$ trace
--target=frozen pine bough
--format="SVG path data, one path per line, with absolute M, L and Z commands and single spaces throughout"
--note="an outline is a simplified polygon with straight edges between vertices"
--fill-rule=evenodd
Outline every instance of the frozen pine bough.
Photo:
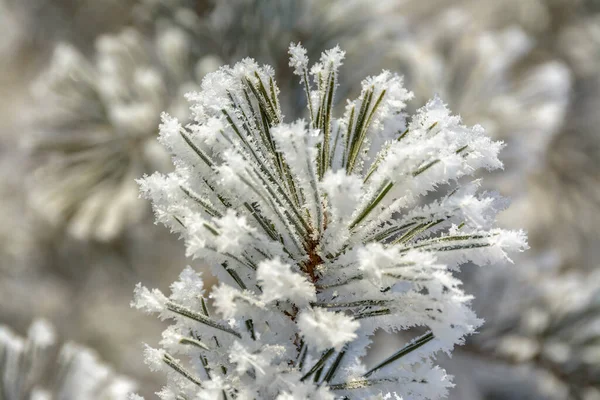
M 486 315 L 494 315 L 493 319 L 486 321 L 485 329 L 464 347 L 465 353 L 492 365 L 504 364 L 514 370 L 518 367 L 519 375 L 533 382 L 544 399 L 595 399 L 600 397 L 600 270 L 586 272 L 579 267 L 557 274 L 558 267 L 564 267 L 565 262 L 550 252 L 544 259 L 535 261 L 546 269 L 536 268 L 522 263 L 520 273 L 506 274 L 479 282 L 476 288 L 477 293 L 486 293 L 486 298 L 477 302 L 478 309 Z M 491 387 L 504 384 L 496 375 Z M 515 398 L 523 398 L 514 390 Z
M 133 306 L 175 321 L 164 333 L 160 349 L 147 348 L 147 362 L 152 369 L 165 371 L 169 380 L 159 395 L 163 399 L 350 399 L 377 398 L 442 399 L 452 385 L 450 376 L 434 362 L 437 352 L 449 353 L 482 323 L 470 309 L 471 297 L 464 293 L 452 272 L 467 261 L 480 265 L 510 260 L 509 253 L 527 247 L 524 232 L 495 229 L 495 215 L 507 203 L 492 193 L 478 193 L 479 182 L 469 179 L 479 168 L 496 169 L 502 166 L 497 156 L 503 144 L 491 141 L 479 126 L 468 128 L 436 97 L 410 118 L 402 111 L 413 95 L 403 87 L 402 78 L 387 71 L 364 80 L 359 98 L 348 102 L 342 117 L 334 117 L 333 103 L 344 53 L 337 47 L 323 53 L 319 62 L 309 68 L 305 50 L 299 45 L 290 46 L 290 65 L 308 96 L 307 121 L 283 122 L 273 69 L 248 59 L 204 77 L 201 92 L 188 94 L 194 121 L 185 126 L 169 115 L 163 115 L 160 140 L 174 156 L 175 171 L 167 175 L 157 173 L 140 181 L 142 194 L 153 202 L 157 220 L 185 239 L 188 256 L 208 262 L 220 283 L 208 293 L 198 272 L 186 267 L 168 297 L 157 290 L 137 286 Z M 414 332 L 414 338 L 369 368 L 361 363 L 375 330 Z
M 42 320 L 36 320 L 30 327 L 26 339 L 18 336 L 5 326 L 0 326 L 0 400 L 126 400 L 130 392 L 136 389 L 135 383 L 129 379 L 118 375 L 110 368 L 102 363 L 93 351 L 72 343 L 65 343 L 57 353 L 55 332 L 49 324 Z
M 38 80 L 34 88 L 38 116 L 34 126 L 36 132 L 30 144 L 35 172 L 31 178 L 30 202 L 34 208 L 54 225 L 65 228 L 75 238 L 108 242 L 119 239 L 127 229 L 142 219 L 145 212 L 138 199 L 138 191 L 134 179 L 147 171 L 168 170 L 170 165 L 167 154 L 154 140 L 161 110 L 166 110 L 182 119 L 187 118 L 188 110 L 183 94 L 198 87 L 196 83 L 211 66 L 203 64 L 191 51 L 192 38 L 182 29 L 166 22 L 157 28 L 152 42 L 135 28 L 127 28 L 117 34 L 101 35 L 96 42 L 96 52 L 93 59 L 88 59 L 71 45 L 61 44 L 56 47 L 51 64 Z

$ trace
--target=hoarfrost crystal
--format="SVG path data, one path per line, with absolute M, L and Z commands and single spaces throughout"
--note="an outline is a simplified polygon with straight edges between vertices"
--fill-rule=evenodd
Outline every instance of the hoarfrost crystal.
M 290 64 L 307 97 L 307 120 L 284 123 L 273 69 L 249 59 L 206 76 L 200 92 L 189 94 L 193 122 L 185 126 L 169 115 L 163 114 L 160 141 L 174 154 L 175 171 L 167 175 L 158 173 L 140 180 L 142 194 L 152 201 L 157 219 L 184 238 L 189 256 L 208 262 L 221 283 L 206 294 L 199 275 L 186 268 L 169 296 L 137 286 L 133 306 L 175 321 L 164 333 L 161 350 L 147 349 L 150 367 L 167 371 L 168 383 L 159 394 L 161 398 L 286 399 L 380 398 L 441 399 L 452 385 L 449 375 L 434 363 L 436 352 L 450 352 L 481 324 L 469 307 L 470 300 L 451 273 L 467 261 L 481 265 L 510 260 L 509 253 L 527 248 L 524 233 L 494 228 L 495 216 L 507 202 L 489 193 L 478 193 L 480 181 L 468 179 L 478 170 L 501 168 L 497 155 L 503 145 L 486 137 L 481 127 L 466 128 L 436 97 L 410 118 L 404 108 L 413 95 L 403 87 L 402 77 L 387 71 L 364 80 L 359 98 L 348 102 L 341 118 L 334 117 L 333 106 L 344 52 L 337 47 L 323 53 L 320 62 L 309 68 L 305 50 L 292 44 Z M 376 330 L 413 332 L 414 339 L 368 370 L 361 362 Z

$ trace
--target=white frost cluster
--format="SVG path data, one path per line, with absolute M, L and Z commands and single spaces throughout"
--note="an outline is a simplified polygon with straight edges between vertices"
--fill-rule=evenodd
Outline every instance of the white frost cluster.
M 115 374 L 110 368 L 102 363 L 94 352 L 86 348 L 70 343 L 64 344 L 57 353 L 55 347 L 56 338 L 53 328 L 44 320 L 37 320 L 30 326 L 27 338 L 22 338 L 12 332 L 8 327 L 0 326 L 0 395 L 3 400 L 18 400 L 22 399 L 41 400 L 126 400 L 131 392 L 136 389 L 136 385 L 129 379 Z
M 209 293 L 205 292 L 199 275 L 186 268 L 169 297 L 138 285 L 133 306 L 175 321 L 164 333 L 161 349 L 147 348 L 147 360 L 152 369 L 167 371 L 168 383 L 159 394 L 162 399 L 298 399 L 371 398 L 441 399 L 452 385 L 447 373 L 433 362 L 438 350 L 449 353 L 481 324 L 469 307 L 470 300 L 451 273 L 466 262 L 482 265 L 510 260 L 509 254 L 527 247 L 524 233 L 494 228 L 496 214 L 506 203 L 489 193 L 477 193 L 481 182 L 468 179 L 480 169 L 496 169 L 502 166 L 497 157 L 502 145 L 485 136 L 481 127 L 466 127 L 437 97 L 409 118 L 404 109 L 413 95 L 403 87 L 402 78 L 387 71 L 363 81 L 361 96 L 348 102 L 341 118 L 333 115 L 333 104 L 344 54 L 338 47 L 324 53 L 320 61 L 309 69 L 300 46 L 291 45 L 292 66 L 308 99 L 308 120 L 284 123 L 273 69 L 248 59 L 205 76 L 200 92 L 189 94 L 193 121 L 185 126 L 169 114 L 163 114 L 160 141 L 174 154 L 175 171 L 167 175 L 158 173 L 140 180 L 142 194 L 152 201 L 157 219 L 185 239 L 188 255 L 206 262 L 221 282 Z M 412 340 L 368 371 L 361 362 L 375 330 L 397 331 L 414 329 L 421 332 Z

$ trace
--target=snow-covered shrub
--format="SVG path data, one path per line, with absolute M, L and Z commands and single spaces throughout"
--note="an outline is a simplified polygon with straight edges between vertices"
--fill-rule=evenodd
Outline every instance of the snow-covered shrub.
M 508 252 L 526 248 L 524 233 L 494 228 L 495 215 L 506 203 L 491 193 L 476 193 L 480 182 L 467 180 L 479 168 L 495 169 L 503 166 L 496 156 L 503 145 L 486 137 L 481 127 L 467 128 L 436 97 L 410 118 L 402 111 L 413 95 L 403 87 L 402 77 L 387 71 L 364 80 L 359 98 L 348 102 L 342 117 L 335 118 L 332 106 L 344 53 L 338 47 L 322 53 L 321 60 L 309 69 L 305 49 L 292 44 L 290 64 L 307 94 L 309 119 L 286 123 L 280 109 L 273 69 L 248 59 L 204 77 L 201 92 L 188 94 L 194 121 L 186 126 L 164 113 L 159 140 L 174 154 L 175 172 L 165 175 L 158 173 L 140 180 L 143 195 L 152 200 L 157 219 L 185 239 L 188 255 L 208 262 L 221 283 L 208 294 L 198 273 L 187 267 L 172 287 L 171 297 L 138 285 L 133 306 L 175 321 L 164 333 L 161 349 L 146 348 L 149 367 L 167 371 L 168 382 L 159 395 L 163 398 L 307 399 L 364 398 L 394 393 L 408 399 L 434 399 L 443 397 L 451 385 L 450 377 L 432 361 L 439 350 L 449 353 L 482 323 L 469 308 L 470 299 L 451 272 L 467 261 L 481 265 L 509 260 Z M 417 328 L 422 333 L 368 371 L 361 363 L 375 329 L 393 331 Z
M 20 400 L 24 399 L 37 400 L 123 400 L 137 387 L 132 381 L 122 376 L 117 375 L 107 366 L 101 362 L 93 351 L 72 343 L 66 343 L 57 351 L 55 347 L 56 337 L 54 330 L 48 323 L 42 320 L 36 320 L 30 327 L 26 338 L 22 338 L 11 331 L 8 327 L 0 326 L 0 397 L 4 400 Z

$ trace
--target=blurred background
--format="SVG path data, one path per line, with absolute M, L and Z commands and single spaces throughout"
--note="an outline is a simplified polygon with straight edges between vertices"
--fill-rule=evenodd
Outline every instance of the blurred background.
M 275 67 L 287 119 L 304 116 L 303 92 L 287 65 L 288 43 L 301 41 L 314 61 L 323 50 L 338 44 L 348 52 L 341 74 L 338 100 L 357 92 L 363 77 L 386 68 L 404 75 L 407 87 L 415 93 L 412 111 L 437 93 L 468 124 L 482 124 L 491 136 L 508 144 L 503 153 L 504 171 L 485 176 L 484 186 L 512 199 L 512 207 L 501 214 L 501 225 L 528 230 L 531 249 L 514 259 L 514 265 L 477 269 L 466 265 L 460 274 L 467 292 L 475 295 L 474 308 L 487 324 L 449 359 L 440 360 L 456 380 L 450 399 L 600 399 L 600 17 L 600 0 L 0 0 L 0 325 L 6 325 L 14 335 L 26 336 L 31 323 L 41 317 L 53 325 L 59 342 L 74 341 L 93 350 L 113 370 L 138 382 L 139 392 L 152 398 L 163 378 L 152 374 L 143 363 L 143 343 L 157 344 L 165 324 L 128 308 L 135 283 L 167 290 L 185 265 L 203 266 L 185 258 L 183 245 L 163 227 L 154 225 L 149 203 L 138 199 L 135 179 L 158 170 L 169 171 L 170 158 L 156 141 L 159 114 L 164 110 L 185 120 L 188 108 L 183 94 L 197 88 L 204 74 L 248 56 Z M 402 341 L 396 336 L 378 336 L 371 359 L 377 359 L 377 348 L 397 348 Z

